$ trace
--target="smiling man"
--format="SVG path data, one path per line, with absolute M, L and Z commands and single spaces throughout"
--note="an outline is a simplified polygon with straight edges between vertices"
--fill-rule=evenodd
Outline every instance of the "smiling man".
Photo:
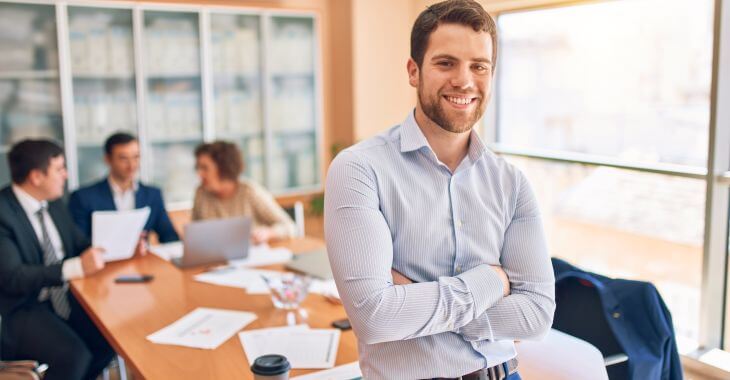
M 127 133 L 119 132 L 108 137 L 104 145 L 104 159 L 109 169 L 109 176 L 93 184 L 79 189 L 72 193 L 68 207 L 73 216 L 74 220 L 81 230 L 90 238 L 92 233 L 92 216 L 94 211 L 107 211 L 111 210 L 126 211 L 146 207 L 150 207 L 150 215 L 144 227 L 144 235 L 150 231 L 156 232 L 160 242 L 164 243 L 179 240 L 178 236 L 168 216 L 160 189 L 141 183 L 138 179 L 140 164 L 140 147 L 136 137 Z M 144 251 L 143 237 L 138 247 L 138 251 Z
M 342 300 L 358 338 L 361 369 L 366 379 L 419 379 L 442 378 L 519 380 L 514 340 L 538 339 L 550 329 L 554 310 L 554 279 L 535 197 L 523 174 L 487 149 L 473 128 L 485 111 L 490 95 L 496 61 L 497 41 L 495 22 L 475 0 L 452 0 L 432 5 L 419 15 L 411 32 L 411 56 L 407 64 L 410 85 L 417 89 L 418 100 L 415 108 L 399 126 L 347 149 L 338 155 L 329 169 L 326 188 L 325 228 L 329 257 Z

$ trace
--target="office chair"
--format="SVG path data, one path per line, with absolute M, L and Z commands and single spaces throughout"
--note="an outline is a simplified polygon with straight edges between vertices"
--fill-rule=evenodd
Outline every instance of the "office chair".
M 2 344 L 2 337 L 1 333 L 2 329 L 2 318 L 0 315 L 0 380 L 40 380 L 46 371 L 48 366 L 32 360 L 4 361 L 2 359 L 2 354 L 1 350 Z
M 305 237 L 305 223 L 303 203 L 300 201 L 296 201 L 292 207 L 285 207 L 284 209 L 294 222 L 296 226 L 296 233 L 295 237 Z

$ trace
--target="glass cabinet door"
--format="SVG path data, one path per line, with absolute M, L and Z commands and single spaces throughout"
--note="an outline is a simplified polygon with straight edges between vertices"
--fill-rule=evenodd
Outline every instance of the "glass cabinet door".
M 213 75 L 215 130 L 216 138 L 233 142 L 239 145 L 245 162 L 245 171 L 243 175 L 261 184 L 265 181 L 264 139 L 262 113 L 260 49 L 260 16 L 254 15 L 220 14 L 212 14 L 210 22 L 211 28 L 211 64 Z
M 272 139 L 271 166 L 267 170 L 270 189 L 274 191 L 315 185 L 319 183 L 319 165 L 318 161 L 316 123 L 317 99 L 315 60 L 315 44 L 314 21 L 312 17 L 290 16 L 273 16 L 271 20 L 269 40 L 267 46 L 267 62 L 270 78 L 269 82 L 270 92 L 268 111 Z
M 113 133 L 123 131 L 137 134 L 137 118 L 132 11 L 128 9 L 95 8 L 70 6 L 68 10 L 71 70 L 72 71 L 76 136 L 79 168 L 79 182 L 82 186 L 107 174 L 103 159 L 103 144 L 106 138 Z
M 0 184 L 4 185 L 10 182 L 9 170 L 7 166 L 7 154 L 11 145 L 24 138 L 50 138 L 62 143 L 63 137 L 59 80 L 56 16 L 54 5 L 0 3 Z
M 162 188 L 167 202 L 189 201 L 193 199 L 194 190 L 198 182 L 194 169 L 194 149 L 202 140 L 202 103 L 199 28 L 199 17 L 197 13 L 154 11 L 144 11 L 144 31 L 145 67 L 147 91 L 145 112 L 146 116 L 145 133 L 149 149 L 146 160 L 152 182 Z

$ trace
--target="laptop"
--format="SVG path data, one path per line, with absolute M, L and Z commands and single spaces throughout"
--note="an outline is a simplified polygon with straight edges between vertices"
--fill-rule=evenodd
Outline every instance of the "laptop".
M 327 280 L 333 279 L 333 275 L 326 250 L 317 250 L 317 251 L 302 253 L 294 255 L 291 261 L 285 265 L 287 268 L 293 270 L 316 277 L 320 279 Z
M 226 262 L 230 260 L 246 258 L 249 252 L 250 236 L 252 220 L 247 217 L 230 218 L 192 222 L 186 225 L 183 243 L 183 256 L 170 260 L 180 268 L 187 268 L 209 264 Z

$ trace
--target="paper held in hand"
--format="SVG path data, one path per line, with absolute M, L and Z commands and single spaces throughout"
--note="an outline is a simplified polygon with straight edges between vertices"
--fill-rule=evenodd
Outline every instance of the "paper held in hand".
M 115 261 L 131 258 L 133 256 L 142 231 L 148 219 L 150 212 L 149 206 L 143 208 L 127 211 L 95 211 L 92 215 L 92 246 L 103 248 L 105 251 L 103 257 L 106 262 Z

